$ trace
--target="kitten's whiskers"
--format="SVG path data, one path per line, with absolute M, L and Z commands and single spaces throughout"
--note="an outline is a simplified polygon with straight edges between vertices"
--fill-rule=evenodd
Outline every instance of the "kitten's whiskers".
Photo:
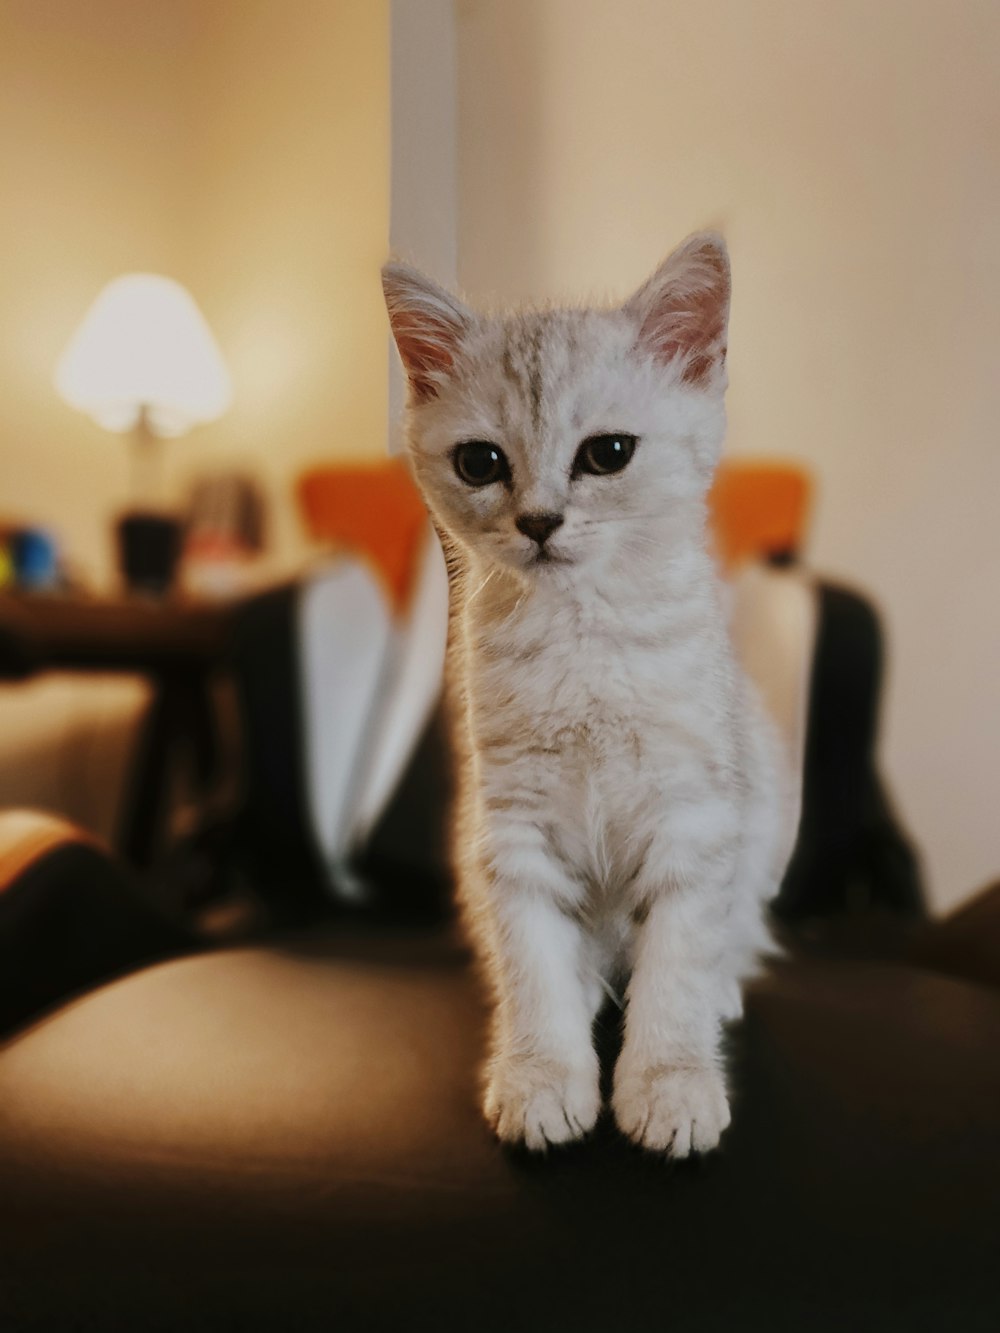
M 469 596 L 467 600 L 470 603 L 477 598 L 493 578 L 497 572 L 496 568 L 492 568 Z

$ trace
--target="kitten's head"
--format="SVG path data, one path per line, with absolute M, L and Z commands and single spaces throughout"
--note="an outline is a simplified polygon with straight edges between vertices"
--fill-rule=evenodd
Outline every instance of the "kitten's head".
M 666 516 L 699 513 L 724 434 L 725 353 L 730 284 L 727 253 L 721 237 L 704 232 L 683 243 L 623 306 L 611 309 L 557 309 L 482 316 L 408 266 L 391 263 L 382 272 L 392 330 L 409 380 L 408 445 L 416 476 L 434 517 L 446 533 L 487 566 L 504 565 L 531 578 L 586 577 L 620 553 L 648 554 Z

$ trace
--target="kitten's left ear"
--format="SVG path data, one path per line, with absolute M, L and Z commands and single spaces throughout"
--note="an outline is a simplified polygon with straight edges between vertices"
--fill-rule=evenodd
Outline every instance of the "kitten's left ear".
M 640 321 L 639 340 L 658 361 L 666 365 L 680 358 L 682 379 L 690 384 L 709 386 L 724 367 L 731 285 L 728 252 L 723 238 L 715 232 L 702 232 L 689 237 L 661 265 L 651 278 L 629 299 L 624 308 Z
M 452 295 L 409 265 L 390 261 L 382 269 L 383 288 L 392 332 L 415 399 L 419 404 L 435 397 L 454 365 L 462 341 L 472 323 L 472 313 Z

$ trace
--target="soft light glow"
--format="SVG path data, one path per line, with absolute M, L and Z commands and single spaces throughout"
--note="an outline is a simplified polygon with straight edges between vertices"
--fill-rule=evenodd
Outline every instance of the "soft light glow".
M 154 274 L 128 274 L 115 279 L 101 291 L 70 341 L 56 368 L 55 384 L 63 399 L 111 431 L 124 432 L 134 428 L 144 414 L 149 429 L 158 436 L 179 436 L 198 423 L 217 419 L 231 403 L 231 383 L 221 353 L 205 320 L 190 294 L 174 280 Z

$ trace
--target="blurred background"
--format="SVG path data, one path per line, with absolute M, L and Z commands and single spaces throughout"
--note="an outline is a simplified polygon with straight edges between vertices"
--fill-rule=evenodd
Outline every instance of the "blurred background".
M 929 909 L 943 914 L 989 882 L 1000 862 L 995 806 L 1000 785 L 1000 550 L 997 545 L 1000 306 L 1000 7 L 980 0 L 392 0 L 0 0 L 0 530 L 8 532 L 7 584 L 32 583 L 26 534 L 41 534 L 53 597 L 112 610 L 121 583 L 118 520 L 143 488 L 163 511 L 187 513 L 188 594 L 279 587 L 346 535 L 341 477 L 361 486 L 346 507 L 355 521 L 371 495 L 385 535 L 383 461 L 397 446 L 402 387 L 385 321 L 377 270 L 391 249 L 477 300 L 612 299 L 625 296 L 686 233 L 710 225 L 726 232 L 734 266 L 729 451 L 732 460 L 778 459 L 810 480 L 798 552 L 812 570 L 862 591 L 878 610 L 889 653 L 881 703 L 881 761 L 898 814 L 919 854 Z M 0 684 L 0 802 L 62 808 L 107 833 L 96 788 L 126 781 L 134 717 L 151 699 L 126 669 L 150 676 L 149 655 L 109 661 L 108 628 L 79 631 L 92 662 L 96 638 L 115 678 L 81 677 L 48 620 L 11 591 L 0 643 L 22 637 L 42 657 Z M 221 359 L 219 407 L 183 422 L 184 436 L 147 447 L 116 436 L 56 388 L 55 370 L 95 298 L 115 277 L 137 271 L 167 275 L 193 296 Z M 156 448 L 155 480 L 137 478 L 136 453 Z M 400 759 L 371 780 L 382 796 L 399 781 Z M 303 479 L 319 475 L 335 498 L 315 500 Z M 425 681 L 416 713 L 422 728 L 433 690 Z M 204 631 L 175 619 L 162 636 Z M 417 653 L 439 670 L 433 645 Z

